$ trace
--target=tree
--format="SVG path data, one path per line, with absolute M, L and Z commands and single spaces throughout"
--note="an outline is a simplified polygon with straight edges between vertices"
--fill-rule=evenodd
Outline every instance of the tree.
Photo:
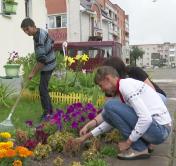
M 138 46 L 132 46 L 132 49 L 130 51 L 130 61 L 132 65 L 133 63 L 136 67 L 136 62 L 138 59 L 143 57 L 143 55 L 145 52 L 137 47 Z

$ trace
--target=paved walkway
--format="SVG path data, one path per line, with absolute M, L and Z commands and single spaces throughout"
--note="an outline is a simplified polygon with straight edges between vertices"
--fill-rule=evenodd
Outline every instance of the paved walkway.
M 111 166 L 176 166 L 176 124 L 174 121 L 173 126 L 173 131 L 169 138 L 168 137 L 167 141 L 162 144 L 157 146 L 151 156 L 150 159 L 143 160 L 125 161 L 120 160 L 116 159 L 112 160 L 109 164 Z M 167 106 L 174 120 L 174 116 L 176 119 L 176 101 L 172 99 L 176 99 L 176 82 L 167 82 L 163 83 L 163 82 L 161 83 L 157 83 L 159 84 L 161 88 L 165 90 L 169 98 Z

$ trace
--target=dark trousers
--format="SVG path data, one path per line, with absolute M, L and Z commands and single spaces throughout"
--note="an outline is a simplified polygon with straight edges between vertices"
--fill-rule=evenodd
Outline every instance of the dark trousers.
M 53 70 L 49 71 L 41 71 L 40 76 L 40 80 L 39 89 L 41 104 L 44 111 L 44 114 L 52 113 L 52 108 L 51 99 L 49 95 L 48 87 L 49 81 L 51 77 Z

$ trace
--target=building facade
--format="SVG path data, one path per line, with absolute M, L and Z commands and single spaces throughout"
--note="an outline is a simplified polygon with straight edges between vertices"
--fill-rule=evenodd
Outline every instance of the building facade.
M 122 44 L 123 48 L 129 47 L 129 41 L 128 20 L 128 16 L 125 15 L 125 11 L 117 5 L 112 3 L 108 0 L 51 0 L 46 0 L 46 4 L 48 15 L 48 28 L 51 35 L 55 41 L 62 42 L 64 41 L 75 42 L 94 40 L 112 41 L 113 40 L 120 42 Z M 129 57 L 129 49 L 128 51 L 128 59 Z
M 176 43 L 172 43 L 166 42 L 167 43 L 159 44 L 150 44 L 138 45 L 134 45 L 136 46 L 144 51 L 144 53 L 143 58 L 142 58 L 137 61 L 137 65 L 143 67 L 153 67 L 157 66 L 160 67 L 165 66 L 172 67 L 176 67 Z
M 45 1 L 41 0 L 18 0 L 16 14 L 12 15 L 7 14 L 3 12 L 3 0 L 0 0 L 0 20 L 1 24 L 0 33 L 1 39 L 0 39 L 1 46 L 1 50 L 0 71 L 0 76 L 4 76 L 5 75 L 3 66 L 6 63 L 9 56 L 9 52 L 16 51 L 18 52 L 19 56 L 24 56 L 30 53 L 34 52 L 33 41 L 33 39 L 29 37 L 22 31 L 20 26 L 22 21 L 25 17 L 29 17 L 33 18 L 35 22 L 38 27 L 46 28 L 47 16 L 46 10 Z

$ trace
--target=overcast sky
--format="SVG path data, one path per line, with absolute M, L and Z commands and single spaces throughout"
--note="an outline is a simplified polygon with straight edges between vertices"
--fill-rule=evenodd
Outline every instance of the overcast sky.
M 111 2 L 116 3 L 129 14 L 129 24 L 130 40 L 130 44 L 154 44 L 166 42 L 176 43 L 176 0 L 110 0 Z M 157 2 L 152 2 L 155 1 Z

